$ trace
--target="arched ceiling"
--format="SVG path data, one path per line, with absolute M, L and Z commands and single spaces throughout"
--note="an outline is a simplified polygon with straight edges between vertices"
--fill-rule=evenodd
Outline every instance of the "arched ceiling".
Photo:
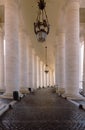
M 45 0 L 46 4 L 46 11 L 50 25 L 50 32 L 45 43 L 39 43 L 36 38 L 34 31 L 33 25 L 36 19 L 38 11 L 38 7 L 37 4 L 38 0 L 19 0 L 20 2 L 20 9 L 22 12 L 23 17 L 26 30 L 28 32 L 28 36 L 30 39 L 33 47 L 34 47 L 37 54 L 38 55 L 39 55 L 42 61 L 45 61 L 45 46 L 48 46 L 48 65 L 52 68 L 54 68 L 54 54 L 56 42 L 56 37 L 59 27 L 60 26 L 61 26 L 60 20 L 62 17 L 62 23 L 64 22 L 63 15 L 61 15 L 61 12 L 64 12 L 64 9 L 66 4 L 65 3 L 69 0 Z M 84 25 L 85 21 L 85 0 L 80 0 L 80 17 L 81 27 L 82 25 L 81 30 L 81 36 L 83 31 L 83 29 L 82 29 L 85 24 Z M 0 18 L 3 22 L 4 20 L 4 11 L 2 5 L 2 4 L 4 0 L 0 0 L 1 5 L 0 10 Z
M 62 16 L 62 23 L 64 22 L 63 18 L 64 18 L 63 14 L 61 17 L 61 12 L 64 12 L 65 5 L 68 0 L 45 0 L 46 4 L 46 10 L 48 18 L 50 25 L 50 32 L 45 43 L 39 43 L 36 38 L 34 31 L 33 25 L 35 21 L 38 11 L 38 7 L 37 4 L 38 0 L 21 0 L 21 2 L 20 6 L 23 13 L 23 16 L 25 23 L 26 28 L 28 33 L 31 40 L 32 45 L 35 49 L 37 54 L 40 56 L 41 60 L 46 61 L 44 60 L 45 56 L 45 47 L 47 44 L 48 48 L 48 63 L 52 69 L 54 66 L 53 67 L 54 63 L 54 55 L 56 40 L 56 36 L 59 28 L 59 24 L 61 27 L 61 24 L 59 20 L 60 20 Z M 81 6 L 80 13 L 80 23 L 85 22 L 85 8 L 84 10 L 85 4 L 85 0 L 80 0 L 80 8 Z
M 49 66 L 53 68 L 54 60 L 54 47 L 56 43 L 56 36 L 58 28 L 59 18 L 60 20 L 59 16 L 64 5 L 66 0 L 62 1 L 63 0 L 45 0 L 46 4 L 46 11 L 50 25 L 50 32 L 47 37 L 47 39 L 45 43 L 39 43 L 36 38 L 34 31 L 33 25 L 36 19 L 38 12 L 38 8 L 37 4 L 38 0 L 21 0 L 21 8 L 23 13 L 23 17 L 25 21 L 26 28 L 27 30 L 32 43 L 32 45 L 35 49 L 37 53 L 44 62 L 45 54 L 45 47 L 47 44 L 48 48 L 48 63 L 51 65 Z

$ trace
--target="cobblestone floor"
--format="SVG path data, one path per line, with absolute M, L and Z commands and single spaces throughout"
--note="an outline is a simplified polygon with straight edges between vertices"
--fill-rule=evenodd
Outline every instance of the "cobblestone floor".
M 5 99 L 1 98 L 0 101 L 1 102 L 7 104 L 13 101 L 12 99 Z
M 0 130 L 85 130 L 85 111 L 78 109 L 78 107 L 73 104 L 65 99 L 62 98 L 57 96 L 55 93 L 52 93 L 52 89 L 40 89 L 34 94 L 32 94 L 28 95 L 21 100 L 21 101 L 14 105 L 13 109 L 11 109 L 3 115 L 0 119 Z

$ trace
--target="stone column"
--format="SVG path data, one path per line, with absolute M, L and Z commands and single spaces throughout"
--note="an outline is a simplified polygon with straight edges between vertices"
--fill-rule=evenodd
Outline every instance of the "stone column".
M 41 87 L 40 86 L 40 63 L 39 65 L 40 61 L 39 63 L 39 57 L 37 55 L 37 88 Z
M 23 27 L 22 24 L 19 29 L 19 59 L 20 57 L 19 61 L 20 65 L 19 64 L 20 72 L 20 86 L 19 84 L 20 88 L 20 92 L 24 94 L 24 93 L 28 93 L 28 83 L 27 79 L 28 81 L 27 72 L 27 57 L 28 59 L 27 50 L 28 46 L 27 45 L 27 36 L 26 32 Z
M 79 46 L 80 48 L 79 43 L 80 45 L 79 36 L 79 0 L 69 0 L 67 7 L 67 15 L 66 22 L 67 20 L 66 27 L 66 52 L 65 50 L 66 54 L 66 65 L 65 63 L 66 67 L 66 92 L 64 96 L 70 98 L 80 98 L 79 91 Z
M 33 87 L 35 91 L 37 88 L 37 58 L 35 57 L 37 57 L 35 52 L 33 48 Z
M 4 77 L 4 33 L 3 28 L 0 28 L 0 92 L 4 92 L 5 90 Z
M 30 43 L 29 42 L 28 51 L 28 87 L 31 88 L 32 92 L 33 90 L 33 60 L 32 51 L 32 47 Z
M 6 91 L 5 95 L 9 95 L 7 96 L 11 97 L 9 96 L 13 97 L 13 91 L 19 91 L 19 51 L 18 36 L 18 7 L 17 0 L 5 0 L 5 37 L 6 45 L 5 50 L 6 54 L 5 63 L 5 79 Z
M 59 51 L 58 46 L 59 44 L 58 39 L 58 35 L 56 39 L 55 54 L 55 83 L 56 91 L 58 94 L 59 82 Z
M 49 80 L 50 76 L 49 78 L 50 74 L 50 69 L 48 67 L 49 72 L 45 75 L 47 75 L 47 87 L 49 87 L 49 82 L 50 84 Z
M 83 56 L 83 93 L 85 94 L 85 36 L 84 36 L 84 56 Z M 85 35 L 85 34 L 84 34 Z
M 55 73 L 53 68 L 52 70 L 52 86 L 56 85 L 55 84 Z
M 47 77 L 45 71 L 45 63 L 44 65 L 44 86 L 46 89 L 47 85 L 46 87 L 47 81 L 46 83 Z
M 64 30 L 60 30 L 58 34 L 58 54 L 59 58 L 58 56 L 59 59 L 58 64 L 59 62 L 58 66 L 59 64 L 58 68 L 59 70 L 57 71 L 59 71 L 58 75 L 59 77 L 59 81 L 58 90 L 59 94 L 63 94 L 65 90 L 65 34 Z
M 45 86 L 44 84 L 45 88 L 47 88 L 47 74 L 45 72 L 44 77 L 45 84 L 44 82 Z
M 49 87 L 51 87 L 51 69 L 49 69 Z
M 41 77 L 40 75 L 41 81 L 40 83 L 42 84 L 39 86 L 44 87 L 44 67 L 43 69 L 44 66 L 42 60 L 40 63 L 40 73 Z
M 40 59 L 40 86 L 42 89 L 42 61 Z
M 37 71 L 37 55 L 35 53 L 35 89 L 37 89 L 37 74 L 38 76 Z
M 42 86 L 44 89 L 44 63 L 42 61 Z
M 52 88 L 53 84 L 53 76 L 52 69 L 50 69 L 50 85 Z

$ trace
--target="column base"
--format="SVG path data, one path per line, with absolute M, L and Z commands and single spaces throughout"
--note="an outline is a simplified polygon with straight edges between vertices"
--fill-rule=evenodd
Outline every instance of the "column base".
M 2 95 L 0 95 L 0 98 L 9 99 L 14 99 L 13 94 L 14 93 L 10 93 L 6 92 Z M 22 99 L 23 96 L 24 95 L 19 92 L 19 97 L 21 97 Z
M 8 92 L 4 93 L 3 95 L 0 95 L 0 98 L 11 99 L 13 99 L 13 93 L 6 93 Z
M 0 89 L 0 93 L 4 93 L 5 91 L 5 89 Z
M 61 95 L 63 96 L 61 97 L 68 99 L 81 100 L 85 100 L 85 97 L 84 97 L 78 93 L 78 94 L 65 93 Z
M 23 94 L 29 94 L 30 93 L 28 89 L 29 88 L 20 88 L 20 93 Z
M 57 88 L 56 91 L 57 94 L 60 95 L 64 94 L 65 92 L 65 88 Z

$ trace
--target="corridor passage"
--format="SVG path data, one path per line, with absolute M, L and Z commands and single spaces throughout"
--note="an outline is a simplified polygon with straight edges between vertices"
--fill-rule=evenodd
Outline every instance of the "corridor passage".
M 65 99 L 62 98 L 57 96 L 56 93 L 53 93 L 53 88 L 45 88 L 43 89 L 36 90 L 38 91 L 33 94 L 30 94 L 25 97 L 20 101 L 16 103 L 13 107 L 13 109 L 11 109 L 3 115 L 0 119 L 0 130 L 85 130 L 85 111 L 80 109 L 76 106 L 70 102 Z

